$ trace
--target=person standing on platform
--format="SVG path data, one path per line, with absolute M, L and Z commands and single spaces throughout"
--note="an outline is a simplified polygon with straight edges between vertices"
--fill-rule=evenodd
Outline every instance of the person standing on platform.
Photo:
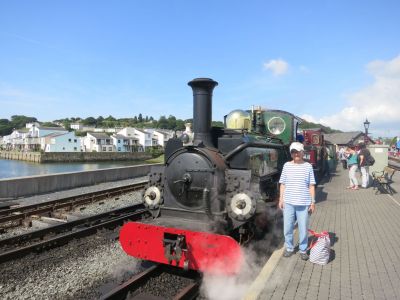
M 339 151 L 339 155 L 338 156 L 340 157 L 338 157 L 342 164 L 343 169 L 347 169 L 347 159 L 345 151 L 345 148 L 344 147 L 340 147 Z
M 297 219 L 299 234 L 299 252 L 302 260 L 308 260 L 307 250 L 308 244 L 308 226 L 309 212 L 312 213 L 315 209 L 315 180 L 312 165 L 303 160 L 304 152 L 304 145 L 298 142 L 293 142 L 290 147 L 291 156 L 293 160 L 284 164 L 279 182 L 280 184 L 280 191 L 279 208 L 283 210 L 284 222 L 285 251 L 283 257 L 290 257 L 294 252 L 293 235 L 295 220 Z
M 349 189 L 358 190 L 358 181 L 356 177 L 356 172 L 358 168 L 358 157 L 357 153 L 354 148 L 349 147 L 346 149 L 347 161 L 347 166 L 349 170 L 349 177 L 350 185 L 346 188 Z
M 369 167 L 367 158 L 371 155 L 369 150 L 367 149 L 365 144 L 364 143 L 360 143 L 359 146 L 360 150 L 359 155 L 359 164 L 362 177 L 362 182 L 361 187 L 364 188 L 368 188 L 369 184 Z

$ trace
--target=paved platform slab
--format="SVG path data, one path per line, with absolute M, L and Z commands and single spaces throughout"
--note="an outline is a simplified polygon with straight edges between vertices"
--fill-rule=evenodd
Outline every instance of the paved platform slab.
M 265 281 L 262 290 L 254 299 L 400 299 L 400 174 L 395 174 L 393 186 L 399 193 L 392 195 L 376 193 L 372 188 L 355 191 L 345 189 L 348 184 L 348 172 L 338 167 L 337 172 L 322 186 L 317 188 L 317 200 L 316 211 L 311 218 L 310 228 L 316 231 L 328 231 L 335 234 L 335 239 L 332 249 L 332 261 L 325 266 L 321 266 L 302 261 L 297 253 L 289 258 L 280 257 L 273 270 Z M 283 253 L 281 248 L 277 253 Z

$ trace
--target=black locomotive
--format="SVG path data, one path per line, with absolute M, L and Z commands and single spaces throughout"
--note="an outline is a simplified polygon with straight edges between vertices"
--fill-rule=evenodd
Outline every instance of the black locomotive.
M 235 272 L 240 266 L 241 246 L 256 237 L 260 237 L 272 228 L 279 216 L 276 206 L 279 176 L 283 165 L 290 157 L 288 146 L 295 139 L 299 119 L 288 112 L 255 108 L 248 111 L 236 110 L 225 116 L 225 128 L 211 128 L 212 95 L 213 89 L 218 83 L 208 78 L 198 78 L 187 83 L 193 88 L 193 141 L 188 145 L 183 146 L 182 140 L 178 138 L 170 139 L 166 145 L 164 165 L 152 167 L 149 177 L 149 183 L 143 194 L 143 202 L 154 217 L 150 220 L 126 223 L 121 231 L 120 240 L 123 248 L 129 255 L 158 262 L 174 264 L 180 267 L 205 271 L 223 271 L 228 273 Z

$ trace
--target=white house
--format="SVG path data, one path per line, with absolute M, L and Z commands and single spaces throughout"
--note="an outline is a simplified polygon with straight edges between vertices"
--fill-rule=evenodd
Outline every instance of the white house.
M 87 133 L 87 135 L 83 140 L 83 148 L 84 152 L 112 152 L 113 150 L 113 146 L 111 138 L 107 134 L 103 133 L 99 133 L 89 132 L 91 133 Z
M 83 130 L 83 125 L 80 123 L 71 123 L 70 126 L 71 129 L 81 131 Z
M 112 143 L 116 152 L 138 152 L 140 147 L 141 151 L 142 151 L 142 147 L 138 144 L 138 139 L 134 137 L 130 137 L 119 134 L 115 134 L 111 136 L 112 140 Z
M 37 126 L 37 123 L 32 123 L 27 134 L 24 136 L 24 140 L 25 150 L 30 151 L 37 151 L 40 149 L 44 150 L 45 149 L 41 147 L 41 138 L 50 134 L 56 133 L 59 134 L 65 134 L 69 132 L 65 128 L 59 127 L 47 127 Z
M 41 142 L 41 148 L 46 152 L 78 152 L 82 151 L 81 146 L 81 138 L 77 137 L 74 132 L 70 132 L 66 133 L 52 133 L 40 138 Z
M 24 143 L 24 139 L 27 134 L 29 129 L 25 128 L 21 129 L 14 130 L 10 135 L 8 135 L 3 137 L 3 147 L 4 149 L 9 151 L 14 150 L 24 150 L 25 146 Z
M 152 132 L 146 132 L 145 130 L 133 128 L 131 127 L 126 127 L 119 131 L 117 134 L 122 135 L 128 137 L 132 137 L 137 139 L 138 141 L 137 143 L 139 148 L 138 150 L 139 152 L 144 151 L 147 147 L 151 147 L 152 145 Z
M 155 129 L 153 132 L 153 146 L 158 146 L 165 147 L 166 143 L 169 139 L 173 137 L 174 133 L 173 131 L 167 130 Z

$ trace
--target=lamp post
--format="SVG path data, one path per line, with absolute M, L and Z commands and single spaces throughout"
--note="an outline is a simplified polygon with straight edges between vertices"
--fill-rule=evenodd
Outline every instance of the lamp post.
M 368 142 L 368 131 L 370 123 L 367 118 L 366 119 L 363 124 L 364 124 L 365 132 L 364 141 L 367 146 Z

